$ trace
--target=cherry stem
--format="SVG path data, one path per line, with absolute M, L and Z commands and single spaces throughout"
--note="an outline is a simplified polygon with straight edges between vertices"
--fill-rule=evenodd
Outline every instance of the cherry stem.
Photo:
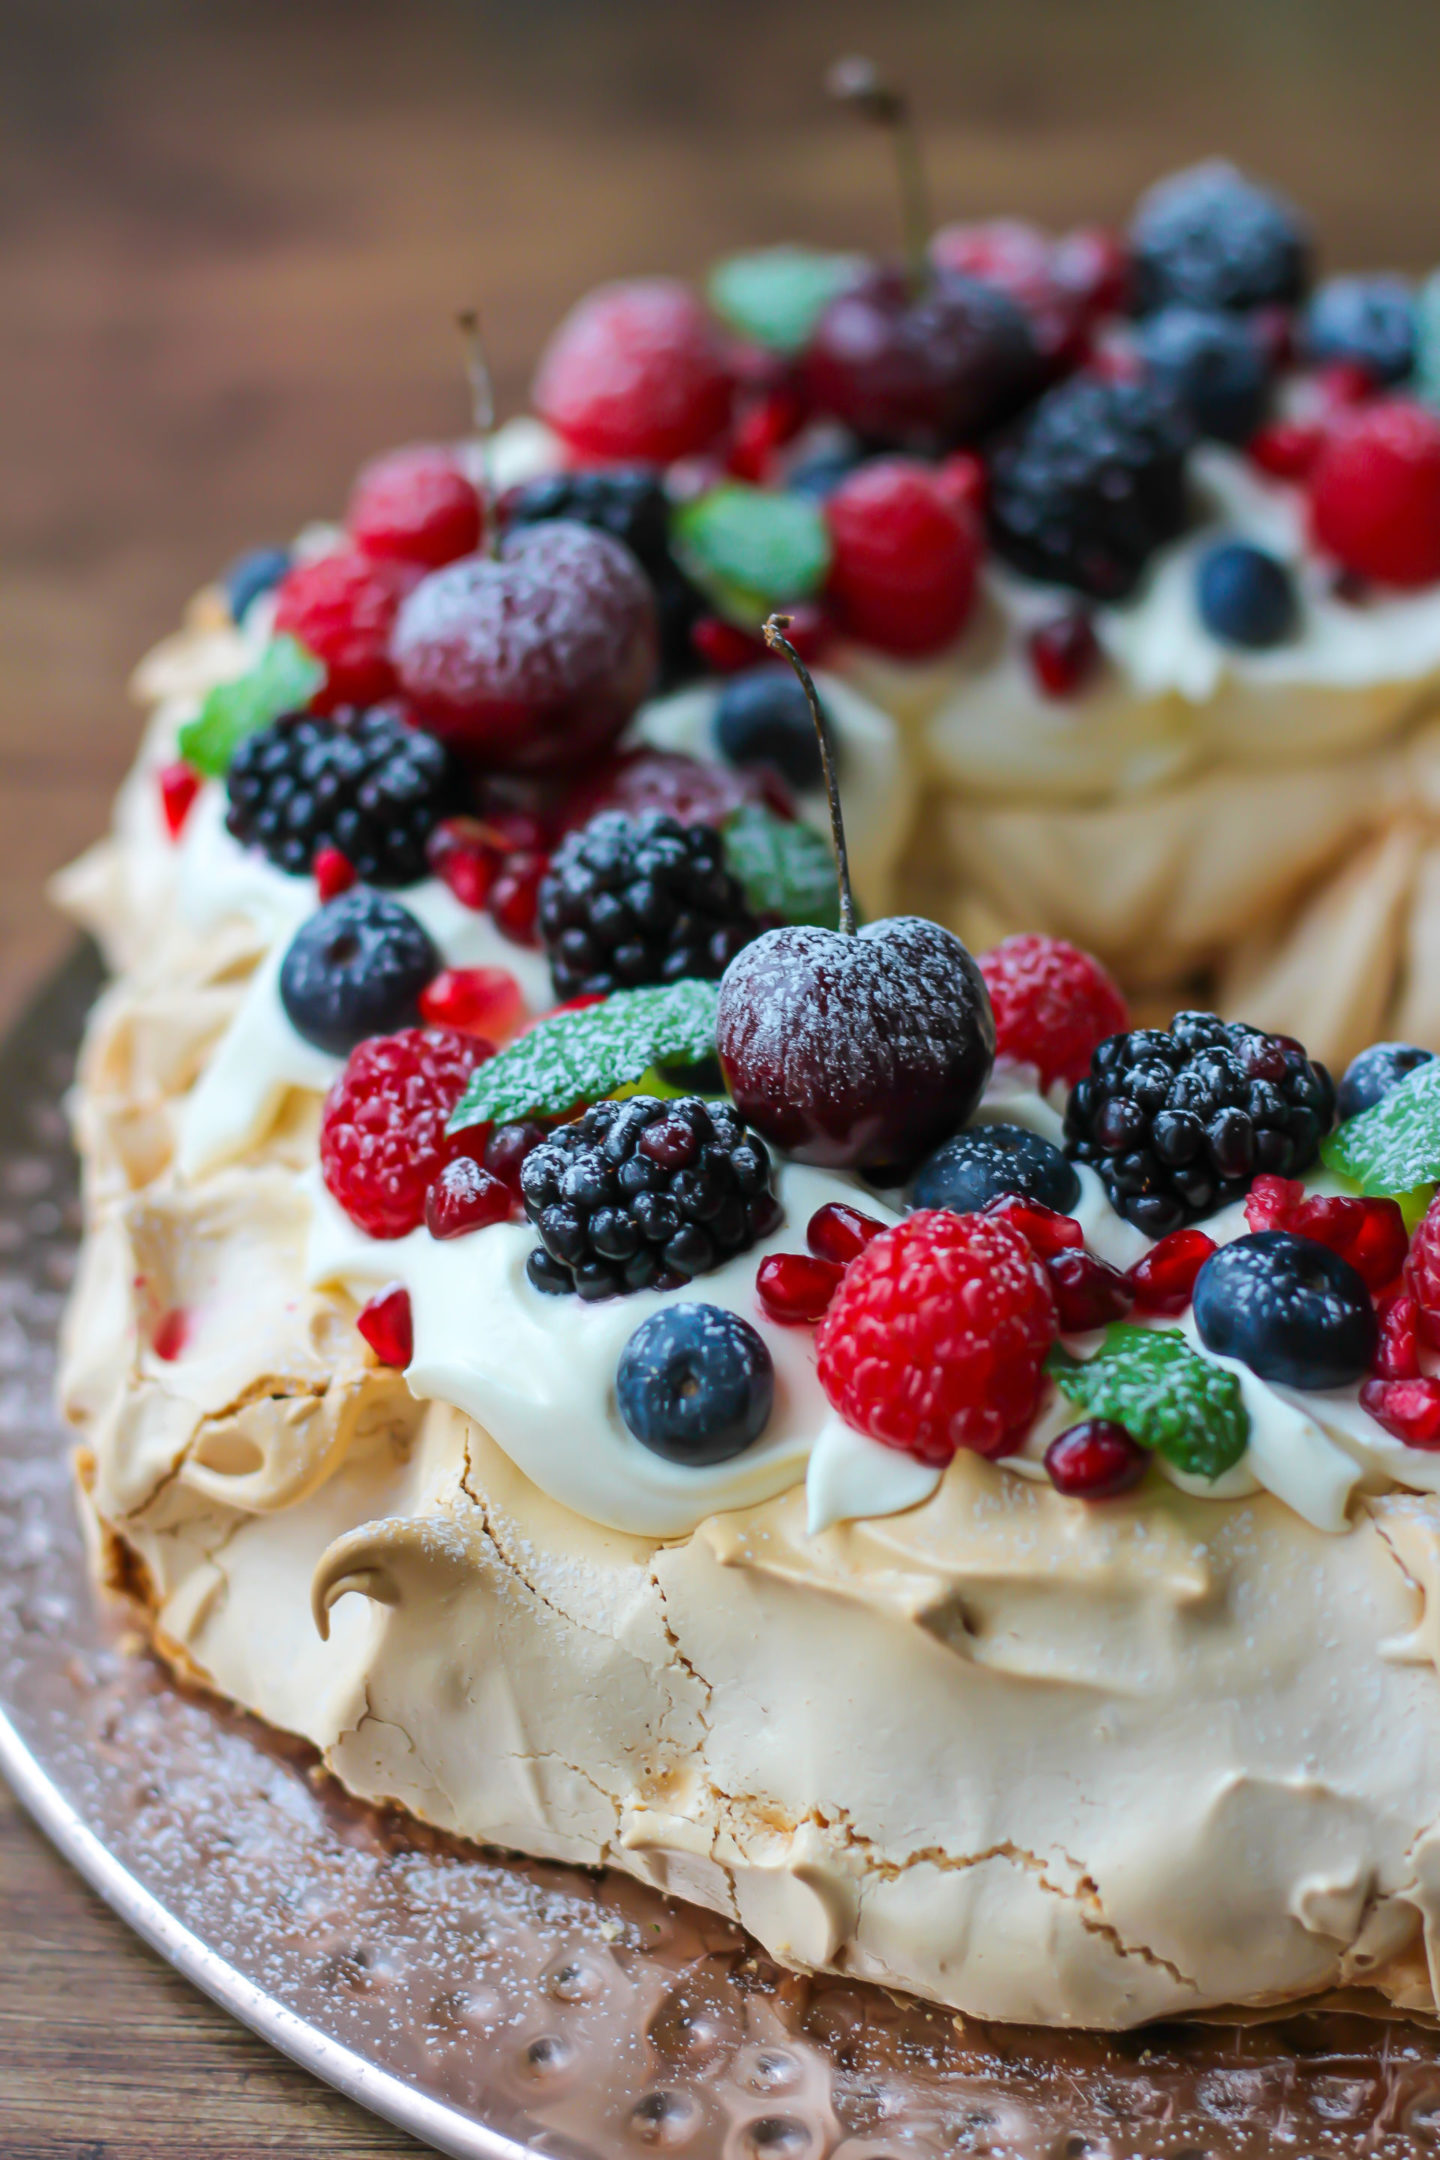
M 908 96 L 884 82 L 871 61 L 855 55 L 835 62 L 826 76 L 826 86 L 831 96 L 871 123 L 887 130 L 894 158 L 900 206 L 903 251 L 912 294 L 917 297 L 926 290 L 930 277 L 929 243 L 933 225 L 930 193 L 918 134 Z
M 848 936 L 856 932 L 856 914 L 836 771 L 828 732 L 813 679 L 794 646 L 783 633 L 791 625 L 791 616 L 773 613 L 763 625 L 763 636 L 768 647 L 788 660 L 805 693 L 818 740 L 828 803 L 839 890 L 839 930 Z
M 492 378 L 478 309 L 460 311 L 455 320 L 464 342 L 465 370 L 471 393 L 472 424 L 478 443 L 480 458 L 479 491 L 483 515 L 482 548 L 487 555 L 495 555 L 498 536 L 497 529 L 496 496 L 491 467 L 490 446 L 495 423 L 495 402 Z

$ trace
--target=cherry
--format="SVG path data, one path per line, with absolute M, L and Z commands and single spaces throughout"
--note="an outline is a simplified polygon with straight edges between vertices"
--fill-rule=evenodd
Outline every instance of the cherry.
M 719 826 L 745 805 L 766 804 L 791 819 L 793 805 L 772 774 L 699 760 L 680 753 L 641 748 L 617 752 L 579 782 L 563 803 L 559 822 L 565 832 L 583 826 L 602 810 L 619 809 L 631 814 L 657 809 L 685 824 L 699 822 Z
M 503 538 L 496 556 L 469 556 L 423 578 L 400 607 L 390 647 L 395 668 L 423 723 L 484 765 L 501 769 L 542 770 L 571 763 L 601 748 L 616 736 L 651 686 L 657 658 L 657 621 L 651 587 L 630 551 L 611 536 L 573 521 L 555 520 L 517 528 Z
M 1144 1476 L 1149 1457 L 1122 1425 L 1104 1418 L 1090 1418 L 1073 1425 L 1051 1442 L 1045 1453 L 1045 1467 L 1056 1490 L 1066 1496 L 1094 1500 L 1113 1497 L 1132 1489 Z
M 743 1117 L 782 1150 L 802 1161 L 901 1173 L 964 1123 L 978 1103 L 994 1062 L 994 1025 L 981 972 L 961 941 L 938 924 L 913 917 L 884 919 L 857 931 L 837 784 L 813 681 L 784 634 L 785 617 L 772 617 L 765 626 L 766 642 L 788 659 L 806 691 L 821 748 L 839 876 L 840 929 L 790 925 L 763 933 L 732 960 L 720 984 L 716 1042 L 728 1091 Z

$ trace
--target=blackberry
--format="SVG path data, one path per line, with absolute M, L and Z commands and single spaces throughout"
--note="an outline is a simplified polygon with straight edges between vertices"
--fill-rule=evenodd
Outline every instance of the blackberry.
M 538 926 L 549 957 L 557 996 L 564 998 L 695 977 L 717 980 L 735 954 L 759 933 L 740 886 L 725 865 L 722 838 L 709 824 L 682 823 L 662 812 L 602 812 L 562 841 L 539 888 Z
M 1388 385 L 1405 380 L 1413 371 L 1416 357 L 1417 329 L 1415 300 L 1409 285 L 1397 276 L 1383 275 L 1334 277 L 1321 286 L 1308 307 L 1302 340 L 1307 357 L 1314 361 L 1358 363 L 1377 384 Z
M 1176 397 L 1199 433 L 1235 444 L 1247 442 L 1265 420 L 1270 390 L 1270 363 L 1248 320 L 1220 310 L 1205 311 L 1175 304 L 1158 311 L 1136 329 L 1135 348 L 1153 378 Z
M 1136 313 L 1144 315 L 1173 301 L 1204 309 L 1244 310 L 1267 304 L 1292 305 L 1304 298 L 1310 275 L 1309 235 L 1303 222 L 1287 202 L 1251 182 L 1224 160 L 1210 160 L 1160 181 L 1142 197 L 1130 230 L 1132 300 Z
M 1174 398 L 1157 384 L 1078 377 L 1048 392 L 1013 438 L 996 452 L 991 473 L 990 522 L 995 550 L 1017 569 L 1039 580 L 1061 584 L 1106 602 L 1125 598 L 1134 588 L 1152 552 L 1181 532 L 1187 521 L 1185 458 L 1191 428 Z
M 309 874 L 317 851 L 329 845 L 345 855 L 363 882 L 380 887 L 406 886 L 427 876 L 426 840 L 439 821 L 465 807 L 463 784 L 450 752 L 436 737 L 408 724 L 393 707 L 342 708 L 329 719 L 303 713 L 286 714 L 243 740 L 227 776 L 227 829 L 243 844 L 259 846 L 277 867 L 296 876 Z
M 1090 1073 L 1071 1094 L 1065 1119 L 1068 1154 L 1095 1167 L 1117 1212 L 1156 1239 L 1241 1197 L 1258 1173 L 1296 1177 L 1315 1161 L 1320 1141 L 1335 1119 L 1335 1087 L 1327 1070 L 1292 1040 L 1201 1012 L 1181 1012 L 1168 1030 L 1139 1029 L 1109 1037 L 1094 1051 Z
M 725 1101 L 639 1096 L 594 1104 L 574 1123 L 560 1127 L 526 1156 L 519 1175 L 524 1206 L 542 1241 L 528 1259 L 529 1279 L 537 1289 L 595 1300 L 640 1290 L 677 1288 L 747 1249 L 777 1226 L 781 1210 L 771 1184 L 771 1161 L 765 1144 Z
M 654 591 L 660 626 L 660 667 L 657 689 L 668 689 L 700 672 L 690 632 L 709 605 L 677 564 L 670 548 L 670 502 L 654 470 L 643 465 L 552 474 L 519 486 L 504 499 L 503 512 L 507 528 L 565 518 L 604 531 L 624 543 L 638 559 Z

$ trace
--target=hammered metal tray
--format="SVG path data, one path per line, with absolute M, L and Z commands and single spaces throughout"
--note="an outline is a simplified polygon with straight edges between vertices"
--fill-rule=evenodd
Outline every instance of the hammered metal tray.
M 733 1927 L 617 1878 L 484 1853 L 347 1799 L 307 1749 L 174 1684 L 90 1591 L 70 1494 L 67 1438 L 52 1408 L 55 1339 L 77 1239 L 76 1174 L 61 1111 L 80 1028 L 100 975 L 84 951 L 55 976 L 0 1055 L 0 1768 L 50 1837 L 117 1912 L 200 1988 L 304 2067 L 442 2152 L 517 2160 L 522 2152 L 639 2160 L 649 2151 L 702 2160 L 882 2160 L 975 2153 L 1034 2160 L 1244 2160 L 1282 2150 L 1307 2160 L 1440 2152 L 1440 2035 L 1402 2024 L 1314 2014 L 1245 2029 L 1172 2025 L 1112 2038 L 986 2027 L 869 1987 L 784 1973 Z

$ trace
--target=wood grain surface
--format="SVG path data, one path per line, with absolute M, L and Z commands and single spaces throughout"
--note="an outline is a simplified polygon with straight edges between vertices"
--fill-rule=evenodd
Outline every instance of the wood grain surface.
M 827 110 L 817 85 L 836 50 L 863 48 L 914 85 L 926 125 L 937 198 L 945 216 L 1019 211 L 1056 222 L 1118 216 L 1148 176 L 1218 147 L 1281 183 L 1312 208 L 1332 263 L 1425 266 L 1440 257 L 1434 142 L 1440 11 L 1420 0 L 933 0 L 623 3 L 619 0 L 173 0 L 0 0 L 0 1014 L 10 1011 L 65 939 L 42 899 L 43 878 L 98 831 L 132 743 L 124 677 L 190 592 L 233 553 L 337 506 L 357 462 L 385 444 L 459 428 L 463 406 L 450 318 L 467 301 L 484 306 L 505 409 L 515 410 L 541 338 L 570 298 L 601 276 L 644 270 L 695 272 L 724 248 L 790 235 L 846 246 L 887 241 L 890 208 L 876 149 Z M 367 2155 L 414 2149 L 269 2054 L 142 1951 L 65 1870 L 0 1792 L 0 2152 L 6 2160 L 179 2160 L 180 2155 Z

